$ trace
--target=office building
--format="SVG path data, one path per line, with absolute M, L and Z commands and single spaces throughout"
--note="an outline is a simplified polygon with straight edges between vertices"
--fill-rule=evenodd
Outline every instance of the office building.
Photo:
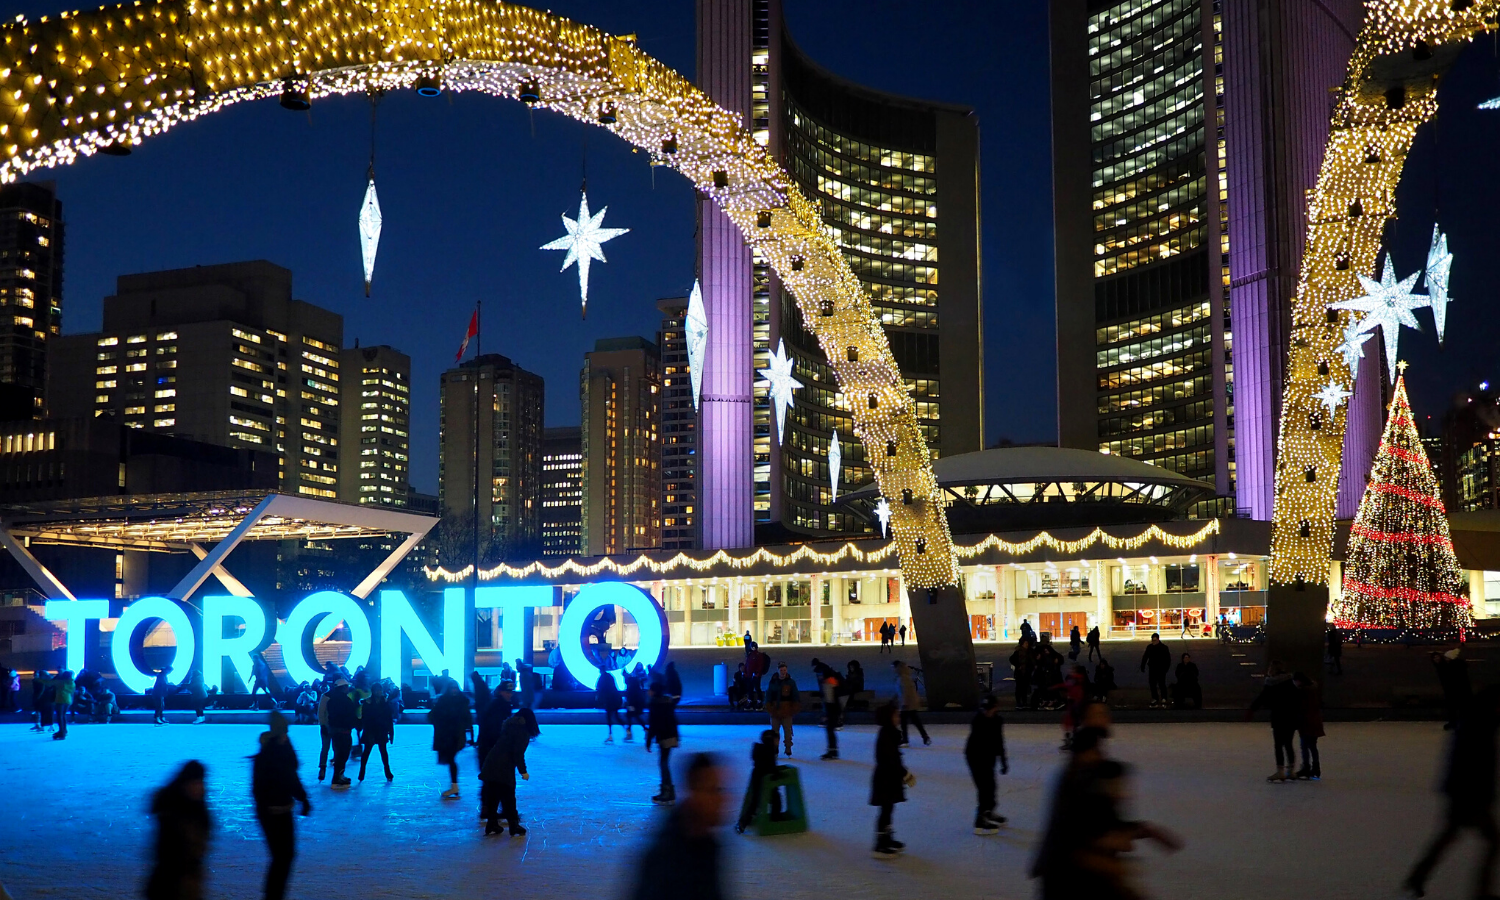
M 1060 446 L 1101 450 L 1149 462 L 1213 484 L 1220 499 L 1199 505 L 1200 516 L 1240 508 L 1268 520 L 1274 496 L 1274 457 L 1291 310 L 1299 275 L 1307 192 L 1314 185 L 1329 127 L 1327 87 L 1340 83 L 1364 13 L 1357 0 L 1317 4 L 1238 0 L 1052 0 L 1050 37 Z M 1381 430 L 1379 362 L 1371 357 L 1362 369 L 1350 414 L 1339 510 L 1352 516 Z
M 339 499 L 349 502 L 396 507 L 408 507 L 409 473 L 410 357 L 390 346 L 348 347 L 341 353 L 341 430 Z
M 688 300 L 684 297 L 659 300 L 657 306 L 663 316 L 658 342 L 661 354 L 662 374 L 661 424 L 662 460 L 662 548 L 667 549 L 688 549 L 697 546 L 696 520 L 697 500 L 697 441 L 698 415 L 693 397 L 685 329 Z
M 935 457 L 982 449 L 983 407 L 979 272 L 978 124 L 969 108 L 903 98 L 855 85 L 819 67 L 796 46 L 783 24 L 780 0 L 698 0 L 698 84 L 719 106 L 743 115 L 743 122 L 817 204 L 874 305 L 916 403 L 917 420 Z M 827 455 L 832 436 L 838 430 L 843 456 L 842 485 L 860 485 L 872 477 L 830 367 L 790 297 L 762 259 L 754 258 L 734 224 L 708 200 L 699 198 L 699 271 L 710 326 L 698 443 L 698 520 L 703 547 L 746 547 L 758 529 L 764 534 L 822 535 L 871 530 L 874 525 L 831 503 Z M 787 416 L 787 435 L 779 442 L 766 390 L 752 387 L 773 349 L 783 340 L 802 385 Z
M 582 527 L 583 473 L 581 429 L 577 427 L 555 427 L 544 429 L 543 443 L 541 498 L 541 555 L 546 556 L 575 556 L 583 553 Z
M 185 437 L 211 444 L 272 452 L 279 459 L 281 492 L 331 499 L 338 497 L 340 436 L 340 360 L 343 326 L 342 316 L 292 297 L 292 272 L 264 260 L 119 276 L 115 295 L 104 298 L 102 332 L 54 338 L 49 363 L 48 408 L 55 417 L 103 417 L 133 428 Z
M 62 304 L 64 249 L 63 210 L 52 182 L 34 183 L 19 182 L 0 186 L 0 313 L 8 326 L 0 329 L 0 385 L 6 385 L 7 404 L 29 409 L 31 417 L 40 417 L 44 410 L 48 342 L 60 332 Z M 11 403 L 10 394 L 20 398 Z
M 483 354 L 443 373 L 440 388 L 439 502 L 442 516 L 472 527 L 477 513 L 481 556 L 483 562 L 538 554 L 540 539 L 540 496 L 544 410 L 544 385 L 541 377 L 523 369 L 501 354 Z
M 656 345 L 639 336 L 598 340 L 593 351 L 586 354 L 580 377 L 582 478 L 582 514 L 584 555 L 597 555 L 660 547 L 662 523 L 661 438 L 660 425 L 661 359 Z

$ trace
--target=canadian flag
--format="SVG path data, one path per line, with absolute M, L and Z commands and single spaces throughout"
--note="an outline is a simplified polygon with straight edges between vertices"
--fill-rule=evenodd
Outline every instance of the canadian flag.
M 471 339 L 478 335 L 479 327 L 479 312 L 477 307 L 472 315 L 461 345 L 456 355 L 456 362 L 460 362 L 466 351 Z

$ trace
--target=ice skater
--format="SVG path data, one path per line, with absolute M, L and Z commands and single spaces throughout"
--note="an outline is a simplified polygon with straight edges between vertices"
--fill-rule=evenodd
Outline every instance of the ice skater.
M 892 664 L 897 676 L 898 695 L 900 702 L 901 742 L 904 747 L 909 743 L 909 728 L 915 725 L 925 745 L 931 745 L 932 740 L 926 731 L 920 716 L 920 697 L 915 685 L 913 670 L 902 661 L 897 660 Z
M 390 765 L 387 744 L 394 741 L 394 715 L 386 696 L 383 684 L 377 683 L 372 686 L 370 696 L 362 703 L 361 718 L 362 725 L 361 740 L 364 750 L 360 760 L 359 781 L 363 782 L 372 749 L 377 747 L 388 783 L 394 778 Z
M 1447 797 L 1446 819 L 1442 829 L 1404 882 L 1403 887 L 1416 897 L 1424 897 L 1427 879 L 1447 849 L 1463 830 L 1472 829 L 1484 840 L 1485 850 L 1476 878 L 1475 897 L 1492 896 L 1493 871 L 1500 856 L 1500 841 L 1494 811 L 1496 793 L 1497 729 L 1500 725 L 1500 685 L 1481 689 L 1459 721 L 1451 742 L 1446 776 L 1440 789 Z
M 459 797 L 457 754 L 467 745 L 466 736 L 472 725 L 468 699 L 459 691 L 457 683 L 448 678 L 445 690 L 429 712 L 428 718 L 433 727 L 433 739 L 432 748 L 437 754 L 439 764 L 447 767 L 450 779 L 450 787 L 441 794 L 442 799 L 455 799 Z
M 916 781 L 905 768 L 900 748 L 903 742 L 901 733 L 896 726 L 897 709 L 894 703 L 888 702 L 876 710 L 876 719 L 879 729 L 875 745 L 875 764 L 872 778 L 869 804 L 880 809 L 876 825 L 876 837 L 873 853 L 876 858 L 893 858 L 905 849 L 905 844 L 894 839 L 893 814 L 895 804 L 905 801 L 904 788 Z
M 672 811 L 652 841 L 641 863 L 630 898 L 634 900 L 715 900 L 725 897 L 722 881 L 720 845 L 713 831 L 723 823 L 725 815 L 724 771 L 712 754 L 700 753 L 692 755 L 685 773 L 688 794 L 683 804 Z
M 168 679 L 168 675 L 173 667 L 169 665 L 155 671 L 154 676 L 155 680 L 151 691 L 155 701 L 155 712 L 154 725 L 168 725 L 165 715 L 166 699 L 171 692 L 171 686 Z
M 976 835 L 995 835 L 1007 819 L 994 813 L 996 802 L 996 782 L 994 772 L 995 762 L 999 760 L 1001 775 L 1008 774 L 1008 761 L 1003 734 L 1003 720 L 999 714 L 999 699 L 990 693 L 983 700 L 979 709 L 971 723 L 971 728 L 965 747 L 965 758 L 976 788 L 978 802 L 973 830 Z
M 672 805 L 675 801 L 675 790 L 670 769 L 670 753 L 681 743 L 675 711 L 675 704 L 665 692 L 665 687 L 660 681 L 653 681 L 650 688 L 649 717 L 649 726 L 646 730 L 645 747 L 649 754 L 653 741 L 659 746 L 660 791 L 652 800 L 659 805 Z
M 1297 687 L 1300 705 L 1297 729 L 1302 760 L 1301 768 L 1294 774 L 1297 780 L 1321 780 L 1321 767 L 1317 741 L 1325 735 L 1320 684 L 1301 673 L 1293 673 L 1293 684 Z
M 211 819 L 205 800 L 205 768 L 201 762 L 191 760 L 183 765 L 171 781 L 154 794 L 150 811 L 157 821 L 153 868 L 144 891 L 145 900 L 200 900 L 204 897 L 203 866 L 211 831 Z
M 1250 720 L 1255 711 L 1265 706 L 1270 712 L 1275 758 L 1277 769 L 1273 775 L 1267 777 L 1267 782 L 1283 783 L 1293 778 L 1296 761 L 1292 746 L 1292 737 L 1296 729 L 1300 708 L 1300 697 L 1288 674 L 1281 663 L 1273 660 L 1269 665 L 1263 688 L 1245 714 L 1246 722 Z
M 604 711 L 607 730 L 606 744 L 613 744 L 613 728 L 615 724 L 625 725 L 620 719 L 619 712 L 621 701 L 621 695 L 613 674 L 608 671 L 601 671 L 595 685 L 596 706 Z
M 740 815 L 735 827 L 736 832 L 743 833 L 753 821 L 759 810 L 759 800 L 764 780 L 767 776 L 774 774 L 779 767 L 778 760 L 777 735 L 775 731 L 766 730 L 761 733 L 759 742 L 753 745 L 751 752 L 752 769 L 749 782 L 742 804 Z M 779 811 L 779 795 L 772 801 L 778 808 L 773 808 L 773 814 Z
M 777 675 L 772 677 L 766 698 L 765 706 L 769 714 L 772 732 L 779 731 L 784 735 L 784 750 L 787 757 L 792 757 L 793 739 L 793 723 L 795 716 L 800 710 L 801 702 L 800 693 L 794 679 L 789 675 L 788 666 L 784 662 L 779 664 Z
M 625 690 L 624 694 L 625 712 L 624 726 L 625 730 L 624 742 L 633 742 L 632 724 L 639 725 L 644 733 L 647 729 L 643 716 L 648 700 L 643 679 L 644 675 L 637 666 L 637 671 L 626 672 L 625 677 Z
M 346 776 L 345 772 L 353 744 L 353 732 L 358 722 L 359 706 L 349 692 L 349 685 L 341 679 L 333 684 L 328 698 L 327 711 L 328 726 L 334 755 L 333 764 L 333 776 L 329 786 L 336 790 L 346 790 L 353 784 Z
M 480 776 L 482 781 L 481 800 L 486 823 L 485 835 L 501 834 L 499 819 L 508 821 L 510 836 L 523 836 L 528 832 L 520 823 L 516 797 L 518 771 L 522 780 L 530 780 L 524 756 L 531 739 L 530 727 L 526 714 L 531 713 L 530 709 L 524 709 L 504 722 L 496 742 L 482 762 Z
M 252 792 L 257 820 L 265 836 L 270 856 L 264 890 L 265 900 L 280 900 L 284 897 L 295 854 L 295 831 L 293 823 L 293 808 L 300 802 L 302 816 L 311 814 L 311 805 L 297 771 L 299 763 L 289 739 L 287 722 L 280 712 L 272 711 L 269 716 L 269 731 L 260 734 L 260 750 L 252 759 Z

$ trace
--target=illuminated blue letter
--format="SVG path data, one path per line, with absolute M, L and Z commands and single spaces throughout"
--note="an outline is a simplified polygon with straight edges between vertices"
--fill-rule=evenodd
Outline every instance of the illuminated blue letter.
M 253 598 L 221 595 L 208 596 L 203 599 L 203 673 L 206 688 L 222 687 L 222 658 L 228 658 L 247 687 L 252 683 L 252 665 L 250 654 L 265 636 L 267 623 L 265 612 Z M 224 618 L 237 618 L 243 621 L 245 626 L 242 634 L 227 639 L 223 636 Z
M 85 666 L 85 638 L 88 620 L 108 617 L 109 605 L 107 600 L 47 600 L 43 616 L 49 620 L 62 621 L 66 638 L 65 667 L 76 675 Z
M 282 648 L 284 663 L 292 680 L 296 683 L 318 681 L 324 674 L 310 665 L 303 656 L 301 639 L 308 626 L 316 619 L 322 619 L 314 631 L 314 641 L 325 638 L 335 630 L 341 620 L 348 626 L 351 638 L 350 653 L 345 665 L 352 671 L 368 663 L 372 646 L 372 636 L 369 622 L 360 606 L 345 594 L 334 591 L 320 591 L 305 598 L 296 605 L 286 621 L 278 627 L 277 639 Z
M 444 591 L 443 616 L 441 631 L 444 647 L 440 649 L 402 591 L 385 590 L 380 593 L 381 641 L 380 675 L 398 682 L 401 676 L 402 632 L 410 638 L 414 651 L 430 672 L 436 674 L 446 669 L 453 673 L 459 682 L 464 682 L 465 642 L 470 629 L 464 623 L 464 589 L 450 587 Z
M 640 661 L 649 671 L 658 663 L 665 649 L 665 632 L 661 608 L 650 595 L 631 585 L 619 582 L 606 582 L 585 585 L 565 608 L 559 627 L 559 645 L 563 660 L 570 674 L 587 687 L 597 680 L 600 670 L 588 659 L 583 647 L 584 629 L 589 617 L 603 606 L 619 605 L 634 618 L 638 626 L 638 645 L 634 655 L 625 663 L 626 669 Z M 623 669 L 611 670 L 618 685 L 624 688 Z
M 525 646 L 521 625 L 525 608 L 553 606 L 554 589 L 548 585 L 479 586 L 475 591 L 475 608 L 496 608 L 501 610 L 502 645 L 501 650 L 502 661 L 509 661 L 520 657 L 532 648 Z
M 150 619 L 161 619 L 173 632 L 177 646 L 170 666 L 174 677 L 168 681 L 181 682 L 189 676 L 196 649 L 193 631 L 186 614 L 178 604 L 164 597 L 157 596 L 140 599 L 128 606 L 118 620 L 111 642 L 111 655 L 116 674 L 127 688 L 138 693 L 147 693 L 154 684 L 154 677 L 138 670 L 130 653 L 132 637 L 141 624 Z

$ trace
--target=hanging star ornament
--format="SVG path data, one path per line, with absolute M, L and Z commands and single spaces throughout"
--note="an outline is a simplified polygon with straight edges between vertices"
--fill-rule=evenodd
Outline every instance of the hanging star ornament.
M 607 262 L 601 248 L 602 244 L 628 232 L 629 228 L 603 228 L 602 222 L 607 210 L 607 205 L 591 217 L 586 192 L 583 192 L 577 220 L 565 216 L 561 217 L 568 234 L 541 246 L 545 250 L 566 250 L 567 254 L 560 271 L 564 271 L 576 263 L 578 268 L 580 291 L 583 313 L 585 317 L 588 297 L 588 279 L 591 260 Z
M 876 516 L 880 523 L 882 538 L 886 537 L 889 523 L 892 513 L 891 508 L 886 498 L 882 497 L 877 504 L 874 511 Z
M 1336 351 L 1343 356 L 1351 370 L 1356 370 L 1359 361 L 1364 356 L 1363 344 L 1373 336 L 1373 332 L 1359 332 L 1357 324 L 1353 324 L 1345 331 L 1344 342 L 1340 344 Z
M 1450 300 L 1448 293 L 1450 273 L 1454 258 L 1448 247 L 1446 234 L 1441 233 L 1435 222 L 1426 267 L 1426 286 L 1429 302 L 1433 314 L 1439 345 L 1443 343 L 1446 317 L 1446 308 Z
M 691 293 L 685 319 L 685 333 L 691 386 L 695 410 L 699 409 L 703 371 L 708 335 L 708 322 L 699 282 L 695 280 Z
M 804 386 L 792 376 L 793 359 L 785 354 L 784 340 L 778 342 L 776 353 L 769 358 L 769 367 L 757 370 L 763 380 L 756 383 L 756 387 L 766 387 L 777 410 L 778 443 L 784 443 L 786 410 L 793 403 L 793 391 Z
M 1361 274 L 1357 276 L 1362 287 L 1366 292 L 1364 296 L 1330 304 L 1330 309 L 1351 310 L 1365 313 L 1354 328 L 1355 335 L 1381 328 L 1388 361 L 1396 361 L 1400 326 L 1417 327 L 1417 321 L 1411 310 L 1429 305 L 1427 296 L 1410 292 L 1422 273 L 1418 272 L 1398 282 L 1390 255 L 1387 253 L 1381 281 Z M 1346 331 L 1346 345 L 1352 336 Z M 1396 371 L 1392 368 L 1392 378 Z
M 831 483 L 831 501 L 836 501 L 841 472 L 842 453 L 837 430 L 834 430 L 830 444 L 828 455 Z
M 1328 382 L 1322 390 L 1314 395 L 1327 409 L 1329 416 L 1333 416 L 1338 408 L 1347 398 L 1351 396 L 1351 392 L 1344 390 L 1334 382 Z
M 365 295 L 369 296 L 382 223 L 382 219 L 372 170 L 359 215 L 358 222 L 364 273 Z

